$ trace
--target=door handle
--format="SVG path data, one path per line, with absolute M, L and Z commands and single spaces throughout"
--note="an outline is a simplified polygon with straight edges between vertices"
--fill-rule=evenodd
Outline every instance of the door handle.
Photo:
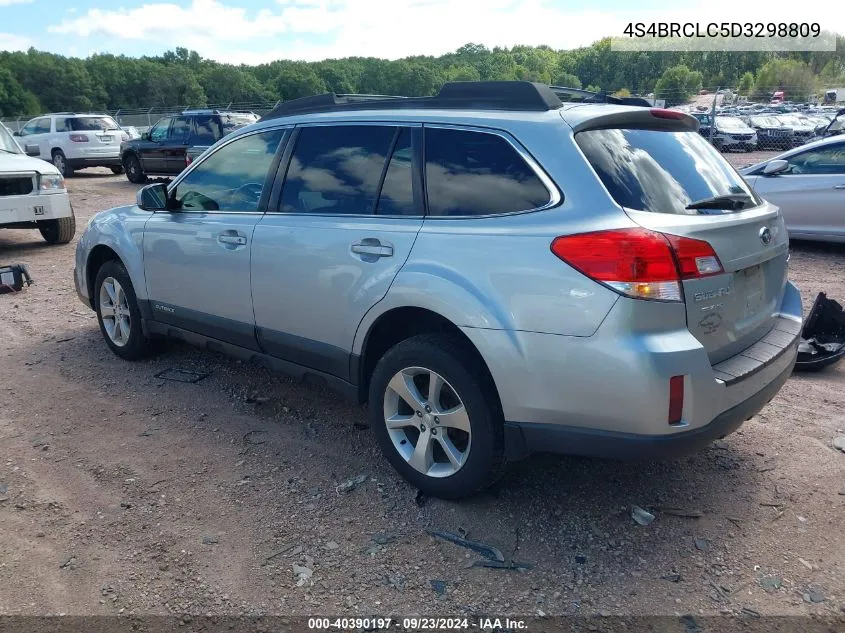
M 222 244 L 241 245 L 245 245 L 247 242 L 247 237 L 239 235 L 224 234 L 220 234 L 218 237 L 218 242 Z
M 371 238 L 367 238 L 361 241 L 353 243 L 351 247 L 351 251 L 356 254 L 363 255 L 367 255 L 375 257 L 389 257 L 393 256 L 393 247 L 389 245 L 382 245 L 378 239 Z
M 838 184 L 840 185 L 835 185 L 833 188 L 836 190 L 845 190 L 845 184 Z

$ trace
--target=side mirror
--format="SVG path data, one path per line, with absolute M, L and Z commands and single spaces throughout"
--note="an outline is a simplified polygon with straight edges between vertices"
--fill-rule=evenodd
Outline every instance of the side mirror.
M 778 174 L 783 172 L 788 169 L 789 165 L 788 161 L 781 159 L 777 159 L 769 162 L 763 169 L 762 174 L 766 176 L 770 176 Z
M 149 211 L 164 211 L 168 210 L 168 192 L 166 184 L 162 183 L 154 183 L 143 187 L 136 193 L 136 205 L 141 209 Z
M 13 134 L 13 136 L 18 137 L 22 136 L 21 135 L 19 131 L 14 131 Z
M 25 152 L 27 156 L 34 157 L 40 157 L 40 149 L 38 145 L 34 144 L 27 144 L 25 147 Z
M 148 132 L 143 132 L 140 136 L 141 139 L 146 141 L 150 140 L 150 133 Z

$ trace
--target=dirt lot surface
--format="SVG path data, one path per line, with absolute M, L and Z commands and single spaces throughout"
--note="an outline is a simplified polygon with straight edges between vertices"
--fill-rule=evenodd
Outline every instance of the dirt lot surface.
M 733 435 L 697 455 L 674 462 L 626 464 L 542 455 L 514 465 L 495 490 L 461 504 L 421 498 L 385 464 L 367 428 L 364 412 L 333 395 L 222 357 L 174 343 L 149 361 L 128 364 L 109 353 L 92 314 L 77 300 L 72 283 L 74 245 L 47 247 L 36 231 L 1 231 L 0 262 L 26 262 L 38 284 L 17 295 L 0 295 L 0 534 L 0 614 L 421 614 L 711 614 L 743 612 L 845 617 L 845 455 L 832 446 L 833 437 L 845 434 L 845 365 L 813 376 L 795 375 L 765 409 Z M 845 248 L 794 243 L 790 273 L 803 292 L 807 309 L 818 290 L 845 300 Z M 123 177 L 89 170 L 68 181 L 81 233 L 93 212 L 133 201 L 136 188 Z M 481 555 L 427 534 L 427 530 L 446 530 L 498 547 L 507 558 L 531 567 L 523 570 L 477 568 Z M 203 381 L 191 385 L 155 378 L 167 367 L 211 373 Z M 632 503 L 653 512 L 656 520 L 644 527 L 631 520 Z M 361 474 L 366 480 L 346 492 L 339 485 Z M 739 165 L 757 159 L 747 154 L 728 156 Z

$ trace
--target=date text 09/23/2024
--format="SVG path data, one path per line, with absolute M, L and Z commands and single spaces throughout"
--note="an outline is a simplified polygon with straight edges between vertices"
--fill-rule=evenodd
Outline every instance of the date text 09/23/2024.
M 477 630 L 491 632 L 517 631 L 526 629 L 527 624 L 524 620 L 507 618 L 496 618 L 492 617 L 474 618 L 459 617 L 455 618 L 421 617 L 390 618 L 384 617 L 354 617 L 346 618 L 316 617 L 308 619 L 308 629 L 313 630 L 339 631 L 356 630 L 375 630 L 380 631 L 393 629 L 399 631 L 420 631 Z

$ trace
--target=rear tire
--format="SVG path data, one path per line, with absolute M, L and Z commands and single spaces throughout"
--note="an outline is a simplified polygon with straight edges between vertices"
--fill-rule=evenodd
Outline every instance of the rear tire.
M 97 272 L 93 295 L 94 305 L 102 335 L 107 345 L 114 354 L 126 360 L 138 360 L 148 355 L 152 348 L 142 329 L 140 310 L 131 280 L 123 264 L 116 260 L 109 260 L 103 264 Z
M 476 350 L 455 334 L 423 334 L 404 340 L 388 350 L 376 365 L 369 387 L 369 418 L 377 440 L 386 458 L 404 478 L 426 495 L 447 499 L 456 499 L 472 495 L 486 488 L 500 477 L 504 469 L 503 415 L 494 383 Z M 433 398 L 429 390 L 433 382 L 440 385 Z
M 71 210 L 71 216 L 57 219 L 38 221 L 37 225 L 41 234 L 45 241 L 51 244 L 65 244 L 70 242 L 74 238 L 76 227 L 75 217 Z
M 59 171 L 62 176 L 66 178 L 73 176 L 73 168 L 68 163 L 65 155 L 62 150 L 57 150 L 52 151 L 52 163 Z
M 127 178 L 129 181 L 135 184 L 143 184 L 147 179 L 139 160 L 134 154 L 129 154 L 123 159 L 123 164 Z

